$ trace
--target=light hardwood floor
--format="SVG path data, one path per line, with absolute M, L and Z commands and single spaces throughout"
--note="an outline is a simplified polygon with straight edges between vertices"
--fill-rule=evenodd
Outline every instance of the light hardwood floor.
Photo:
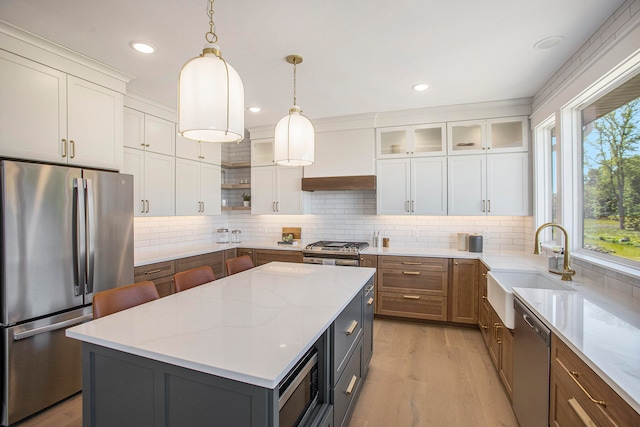
M 374 353 L 362 391 L 354 411 L 349 427 L 441 427 L 472 426 L 483 427 L 508 426 L 519 427 L 507 396 L 496 373 L 478 330 L 381 319 L 376 319 L 374 323 Z M 22 427 L 82 427 L 80 393 L 49 409 L 15 425 Z

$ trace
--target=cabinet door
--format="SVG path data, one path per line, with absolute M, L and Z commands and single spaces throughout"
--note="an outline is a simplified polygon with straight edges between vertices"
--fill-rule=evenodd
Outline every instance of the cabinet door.
M 122 161 L 123 131 L 123 94 L 68 75 L 67 82 L 67 99 L 69 154 L 69 164 L 114 169 L 120 169 Z
M 528 151 L 528 117 L 514 117 L 512 118 L 504 118 L 487 120 L 487 138 L 488 144 L 487 148 L 494 152 L 519 152 Z
M 146 207 L 144 191 L 145 178 L 144 169 L 144 151 L 125 147 L 123 150 L 123 166 L 120 172 L 133 175 L 133 196 L 134 216 L 144 216 L 146 212 Z
M 422 158 L 412 159 L 411 164 L 411 209 L 413 214 L 424 215 L 447 215 L 447 161 L 446 157 L 435 157 L 431 158 Z
M 175 153 L 176 157 L 178 157 L 193 160 L 200 160 L 200 151 L 199 142 L 197 141 L 185 138 L 176 133 L 176 142 Z
M 486 155 L 473 155 L 471 156 L 464 156 L 448 157 L 448 214 L 457 216 L 462 215 L 485 215 L 486 205 L 485 187 Z
M 377 167 L 377 214 L 382 215 L 388 214 L 395 215 L 408 215 L 410 210 L 410 159 L 390 159 L 388 160 L 379 160 Z
M 388 128 L 378 128 L 376 132 L 376 150 L 377 158 L 383 158 L 406 157 L 410 156 L 410 139 L 409 135 L 410 129 L 409 127 L 392 127 Z
M 148 206 L 149 210 L 148 215 L 153 216 L 170 216 L 175 215 L 175 157 L 155 153 L 145 152 L 145 166 L 144 170 L 145 178 L 145 199 L 148 200 Z
M 487 214 L 492 215 L 511 215 L 515 216 L 520 215 L 524 216 L 529 215 L 529 183 L 528 164 L 529 162 L 527 153 L 514 153 L 510 154 L 492 154 L 487 156 Z
M 274 147 L 273 142 L 273 138 L 266 139 L 259 139 L 251 141 L 251 162 L 252 166 L 270 166 L 274 165 L 274 156 L 273 151 Z
M 448 154 L 451 155 L 463 154 L 484 153 L 486 146 L 486 125 L 484 120 L 476 120 L 474 121 L 469 121 L 453 122 L 447 123 Z
M 271 214 L 275 213 L 276 192 L 275 190 L 276 180 L 276 175 L 275 166 L 267 166 L 263 167 L 259 167 L 251 168 L 252 181 L 251 192 L 251 210 L 252 214 Z
M 478 261 L 473 259 L 453 259 L 452 290 L 450 300 L 450 321 L 454 322 L 463 323 L 476 324 L 478 320 Z
M 199 142 L 199 146 L 200 150 L 199 158 L 201 162 L 210 164 L 221 165 L 221 143 Z
M 175 137 L 176 133 L 175 124 L 169 121 L 150 115 L 145 115 L 145 147 L 147 151 L 174 156 L 175 154 Z
M 500 331 L 499 330 L 501 343 L 500 348 L 500 367 L 499 374 L 505 388 L 509 397 L 512 398 L 513 378 L 513 332 L 507 328 L 502 324 Z
M 66 74 L 0 50 L 0 155 L 9 157 L 65 163 L 68 157 L 62 157 L 67 147 L 62 141 L 66 136 Z
M 144 118 L 145 114 L 139 111 L 130 108 L 124 107 L 123 112 L 123 125 L 124 133 L 123 146 L 138 149 L 144 149 L 145 145 L 144 138 Z
M 175 187 L 176 191 L 175 199 L 176 203 L 175 211 L 177 215 L 182 215 L 189 216 L 201 214 L 202 208 L 200 197 L 200 163 L 195 161 L 178 158 L 175 159 L 176 181 Z
M 446 125 L 443 123 L 439 123 L 433 124 L 412 127 L 412 144 L 411 152 L 414 157 L 422 156 L 439 156 L 446 155 L 447 150 L 446 139 Z
M 302 188 L 302 175 L 303 169 L 300 167 L 276 167 L 278 187 L 277 188 L 276 209 L 278 214 L 304 214 L 304 202 Z
M 203 215 L 219 215 L 221 212 L 221 187 L 220 183 L 221 177 L 221 168 L 220 166 L 204 163 L 200 163 L 200 200 L 202 203 Z

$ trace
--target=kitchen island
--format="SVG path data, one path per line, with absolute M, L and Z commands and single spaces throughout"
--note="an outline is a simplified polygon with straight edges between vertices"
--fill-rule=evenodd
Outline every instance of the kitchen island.
M 371 286 L 375 270 L 370 268 L 346 268 L 274 262 L 69 329 L 66 336 L 83 341 L 83 425 L 201 425 L 206 419 L 207 425 L 278 426 L 278 386 L 285 376 L 312 346 L 318 348 L 321 386 L 319 407 L 328 413 L 333 403 L 340 400 L 334 389 L 349 367 L 356 364 L 358 381 L 352 396 L 357 396 L 361 377 L 362 337 L 371 331 L 363 330 L 362 309 L 353 315 L 358 327 L 350 332 L 344 355 L 334 354 L 345 346 L 336 344 L 342 334 L 342 314 L 363 305 L 363 293 Z M 352 405 L 341 405 L 345 417 Z M 336 419 L 339 426 L 343 419 Z

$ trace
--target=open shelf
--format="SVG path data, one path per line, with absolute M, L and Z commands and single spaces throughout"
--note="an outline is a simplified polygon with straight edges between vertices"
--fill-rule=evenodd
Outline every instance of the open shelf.
M 225 184 L 221 184 L 221 188 L 226 189 L 249 189 L 251 188 L 251 184 L 250 183 L 244 184 L 233 184 L 223 183 Z
M 242 206 L 227 206 L 225 207 L 221 207 L 222 211 L 241 210 L 251 210 L 251 206 L 246 206 L 248 207 Z
M 251 167 L 251 162 L 248 161 L 244 162 L 232 162 L 222 161 L 220 165 L 224 168 L 244 168 Z

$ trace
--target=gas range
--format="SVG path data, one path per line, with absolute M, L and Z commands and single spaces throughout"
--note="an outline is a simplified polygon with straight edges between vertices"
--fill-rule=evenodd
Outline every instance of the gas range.
M 365 242 L 348 242 L 326 241 L 320 241 L 307 245 L 303 251 L 303 263 L 330 265 L 355 266 L 359 266 L 359 256 L 360 252 L 367 248 L 369 244 Z

